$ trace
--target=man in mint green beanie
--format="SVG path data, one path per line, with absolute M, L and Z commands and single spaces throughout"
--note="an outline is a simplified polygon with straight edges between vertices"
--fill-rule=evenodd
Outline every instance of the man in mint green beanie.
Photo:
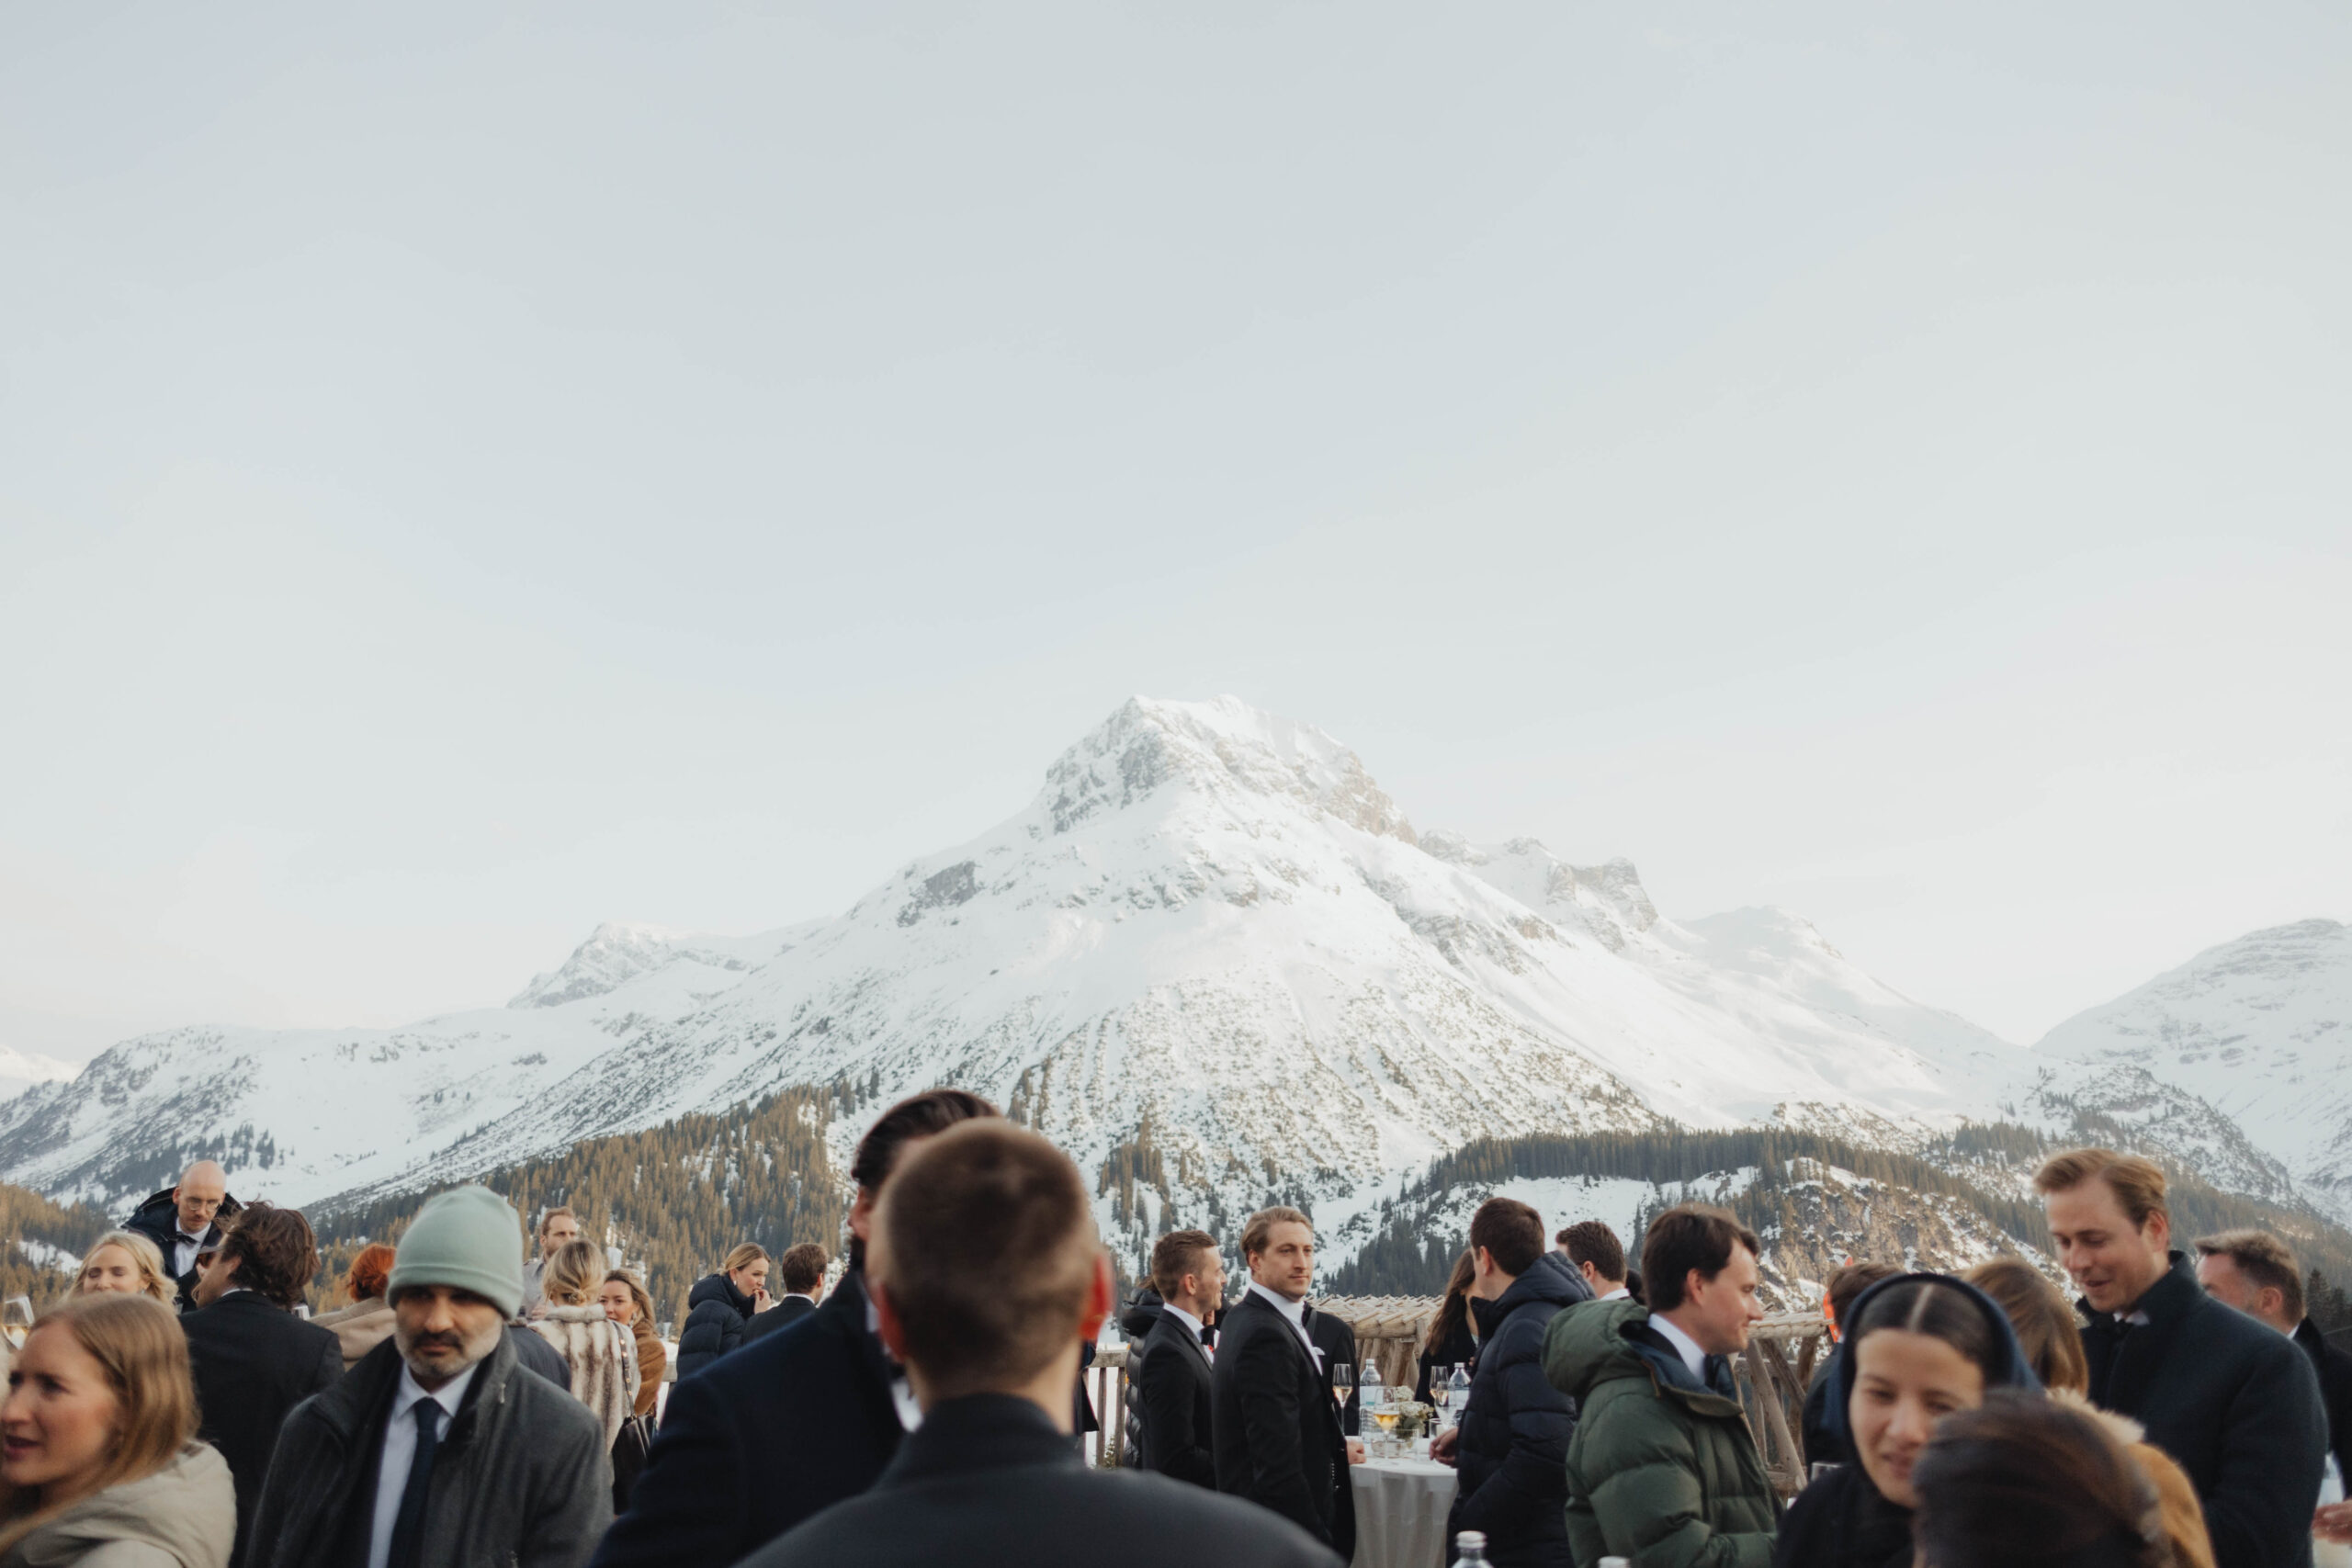
M 506 1325 L 523 1303 L 522 1230 L 514 1211 L 492 1190 L 468 1185 L 429 1200 L 399 1243 L 386 1293 L 395 1317 L 393 1337 L 364 1358 L 334 1387 L 295 1408 L 283 1427 L 259 1505 L 245 1568 L 303 1568 L 326 1561 L 374 1568 L 580 1568 L 610 1521 L 610 1470 L 601 1421 L 566 1390 L 523 1367 Z

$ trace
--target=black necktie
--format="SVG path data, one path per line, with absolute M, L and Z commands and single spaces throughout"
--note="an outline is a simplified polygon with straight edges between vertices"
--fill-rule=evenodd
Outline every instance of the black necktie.
M 417 1423 L 415 1451 L 401 1497 L 387 1559 L 387 1568 L 420 1568 L 421 1538 L 431 1474 L 437 1449 L 440 1405 L 429 1398 L 418 1401 L 413 1409 Z
M 1216 1332 L 1214 1326 L 1204 1325 L 1200 1328 L 1199 1335 L 1202 1345 L 1214 1347 L 1216 1340 Z

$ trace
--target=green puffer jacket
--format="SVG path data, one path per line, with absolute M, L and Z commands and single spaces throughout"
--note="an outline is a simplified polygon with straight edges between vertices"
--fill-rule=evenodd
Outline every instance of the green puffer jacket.
M 1566 1529 L 1577 1568 L 1596 1568 L 1603 1555 L 1626 1556 L 1636 1568 L 1770 1568 L 1777 1512 L 1772 1488 L 1738 1404 L 1727 1387 L 1705 1388 L 1650 1324 L 1646 1308 L 1622 1300 L 1581 1303 L 1559 1312 L 1549 1324 L 1542 1356 L 1545 1375 L 1556 1389 L 1577 1401 L 1582 1414 L 1566 1454 Z

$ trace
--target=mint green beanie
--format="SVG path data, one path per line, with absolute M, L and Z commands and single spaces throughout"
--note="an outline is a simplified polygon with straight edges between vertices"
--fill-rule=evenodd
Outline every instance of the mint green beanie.
M 518 1313 L 524 1296 L 521 1225 L 515 1211 L 495 1192 L 478 1184 L 440 1192 L 424 1205 L 400 1241 L 387 1287 L 387 1300 L 395 1299 L 404 1288 L 440 1285 L 464 1289 L 493 1303 L 509 1320 Z

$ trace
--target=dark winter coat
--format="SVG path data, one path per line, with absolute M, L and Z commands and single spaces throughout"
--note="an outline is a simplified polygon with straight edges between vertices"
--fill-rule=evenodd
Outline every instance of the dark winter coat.
M 1425 1348 L 1419 1356 L 1417 1379 L 1414 1397 L 1417 1402 L 1435 1405 L 1442 1391 L 1442 1382 L 1454 1364 L 1474 1365 L 1478 1352 L 1478 1342 L 1473 1331 L 1470 1317 L 1465 1314 L 1463 1323 L 1433 1349 Z
M 341 1343 L 332 1331 L 305 1321 L 250 1290 L 235 1292 L 182 1317 L 198 1408 L 198 1437 L 217 1449 L 229 1465 L 236 1495 L 239 1529 L 231 1562 L 242 1563 L 254 1514 L 285 1419 L 300 1402 L 334 1385 L 344 1374 Z
M 123 1227 L 145 1237 L 157 1247 L 164 1271 L 171 1275 L 178 1242 L 177 1205 L 169 1188 L 144 1200 L 126 1222 Z M 232 1197 L 225 1197 L 198 1247 L 198 1254 L 217 1248 L 224 1234 L 223 1223 L 241 1212 L 242 1205 Z M 193 1264 L 185 1274 L 173 1275 L 178 1286 L 178 1309 L 184 1314 L 196 1310 L 192 1295 L 198 1273 Z
M 2331 1450 L 2337 1458 L 2339 1472 L 2352 1485 L 2352 1353 L 2329 1342 L 2312 1320 L 2305 1318 L 2292 1337 L 2309 1355 L 2318 1378 L 2330 1432 Z
M 694 1286 L 688 1298 L 689 1313 L 680 1331 L 676 1361 L 678 1380 L 684 1381 L 741 1345 L 753 1304 L 722 1270 L 706 1277 Z
M 1347 1400 L 1339 1408 L 1342 1432 L 1351 1438 L 1360 1435 L 1361 1407 L 1364 1369 L 1357 1360 L 1357 1347 L 1353 1327 L 1346 1320 L 1306 1307 L 1302 1317 L 1315 1346 L 1323 1352 L 1322 1371 L 1327 1390 L 1330 1389 L 1337 1366 L 1344 1364 L 1351 1366 L 1352 1381 Z
M 1340 1559 L 1300 1529 L 1238 1501 L 1154 1475 L 1090 1471 L 1069 1439 L 1035 1404 L 1009 1394 L 979 1394 L 936 1404 L 868 1494 L 827 1510 L 750 1559 L 742 1568 L 794 1568 L 805 1562 L 836 1568 L 925 1568 L 949 1562 L 960 1568 L 1093 1568 L 1114 1562 L 1123 1568 L 1340 1568 Z
M 2319 1384 L 2309 1356 L 2277 1331 L 2204 1294 L 2187 1256 L 2175 1250 L 2171 1269 L 2134 1303 L 2150 1320 L 2125 1331 L 2112 1315 L 2078 1303 L 2087 1321 L 2084 1335 L 2093 1403 L 2141 1423 L 2148 1441 L 2169 1454 L 2185 1470 L 2202 1504 L 2218 1568 L 2295 1568 L 2311 1562 L 2310 1524 L 2322 1480 L 2328 1438 Z
M 800 1321 L 817 1310 L 817 1304 L 808 1298 L 795 1294 L 785 1297 L 768 1311 L 753 1314 L 743 1328 L 741 1344 L 750 1344 Z
M 1216 1486 L 1213 1444 L 1213 1368 L 1200 1338 L 1182 1319 L 1162 1311 L 1140 1350 L 1140 1361 L 1132 1371 L 1134 1393 L 1129 1405 L 1139 1416 L 1140 1467 L 1213 1490 Z
M 419 1561 L 435 1568 L 579 1568 L 610 1518 L 610 1477 L 601 1423 L 580 1401 L 519 1367 L 513 1335 L 504 1335 L 478 1369 L 440 1443 L 427 1494 Z M 334 1387 L 303 1403 L 288 1416 L 252 1524 L 250 1568 L 314 1568 L 367 1562 L 386 1425 L 402 1369 L 396 1343 L 387 1340 Z
M 1213 1376 L 1213 1449 L 1219 1490 L 1260 1504 L 1302 1527 L 1345 1559 L 1353 1557 L 1355 1520 L 1345 1440 L 1328 1380 L 1290 1323 L 1272 1303 L 1252 1291 L 1221 1314 Z
M 1118 1321 L 1123 1334 L 1132 1343 L 1139 1345 L 1147 1339 L 1159 1320 L 1164 1300 L 1153 1286 L 1144 1285 L 1121 1312 Z
M 645 1470 L 594 1560 L 598 1568 L 670 1568 L 673 1564 L 730 1565 L 824 1508 L 870 1488 L 898 1450 L 902 1434 L 888 1361 L 866 1322 L 867 1303 L 859 1275 L 853 1271 L 802 1324 L 737 1350 L 725 1375 L 674 1382 Z
M 1819 1395 L 1820 1439 L 1840 1467 L 1810 1484 L 1791 1505 L 1782 1520 L 1773 1556 L 1774 1568 L 1907 1568 L 1912 1560 L 1911 1512 L 1883 1497 L 1856 1457 L 1850 1433 L 1850 1392 L 1859 1378 L 1857 1343 L 1849 1333 L 1838 1348 L 1813 1392 Z M 1983 1317 L 1999 1350 L 2000 1374 L 1987 1380 L 1987 1386 L 2038 1390 L 2041 1386 L 2017 1340 L 2011 1322 L 1996 1303 L 1963 1281 L 1938 1273 L 1895 1276 L 1871 1286 L 1849 1307 L 1845 1321 L 1858 1325 L 1873 1296 L 1910 1280 L 1928 1279 L 1964 1294 Z
M 1668 1341 L 1649 1325 L 1650 1312 L 1631 1300 L 1585 1303 L 1554 1315 L 1545 1334 L 1543 1366 L 1553 1387 L 1577 1403 L 1579 1416 L 1566 1456 L 1566 1530 L 1577 1562 L 1589 1565 L 1610 1554 L 1626 1557 L 1638 1568 L 1768 1568 L 1777 1512 L 1772 1488 L 1725 1366 L 1711 1361 L 1709 1382 L 1694 1377 Z
M 1576 1405 L 1546 1380 L 1541 1362 L 1545 1332 L 1555 1314 L 1592 1299 L 1589 1284 L 1559 1253 L 1546 1251 L 1495 1301 L 1475 1300 L 1470 1303 L 1481 1327 L 1481 1348 L 1457 1442 L 1457 1492 L 1446 1530 L 1449 1540 L 1466 1529 L 1485 1532 L 1489 1561 L 1502 1568 L 1571 1568 L 1566 1524 L 1565 1458 L 1576 1422 Z

